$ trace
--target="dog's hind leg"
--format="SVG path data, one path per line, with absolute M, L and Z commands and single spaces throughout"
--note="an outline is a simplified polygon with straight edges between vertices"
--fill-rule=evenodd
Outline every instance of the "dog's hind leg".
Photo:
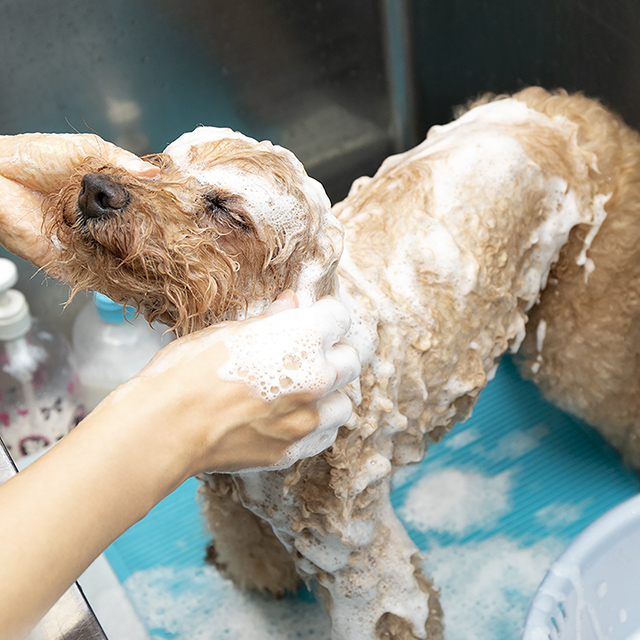
M 532 314 L 527 329 L 527 336 L 518 355 L 518 363 L 523 376 L 536 382 L 550 401 L 596 428 L 610 444 L 620 451 L 624 459 L 634 467 L 640 470 L 640 251 L 616 274 L 612 266 L 596 259 L 594 271 L 586 282 L 583 278 L 572 280 L 552 280 Z M 594 243 L 592 255 L 597 254 L 598 246 Z M 601 231 L 608 232 L 604 225 Z
M 562 115 L 578 124 L 577 142 L 594 153 L 596 169 L 591 176 L 607 199 L 604 207 L 606 215 L 599 228 L 583 224 L 574 229 L 552 272 L 538 304 L 531 313 L 526 338 L 517 359 L 524 377 L 533 379 L 551 401 L 595 427 L 635 468 L 640 469 L 640 136 L 597 103 L 580 96 L 550 95 L 539 89 L 529 89 L 515 96 L 532 107 L 550 115 Z
M 233 485 L 228 476 L 207 476 L 199 491 L 202 507 L 208 526 L 215 536 L 207 550 L 207 561 L 214 565 L 224 575 L 232 579 L 236 586 L 247 590 L 252 589 L 273 594 L 278 597 L 295 590 L 301 585 L 291 555 L 276 537 L 270 525 L 247 509 L 240 503 Z

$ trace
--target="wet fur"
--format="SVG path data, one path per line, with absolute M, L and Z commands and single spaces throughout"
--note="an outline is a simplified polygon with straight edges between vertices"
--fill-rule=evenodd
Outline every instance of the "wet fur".
M 338 268 L 342 287 L 377 321 L 378 357 L 395 365 L 386 377 L 366 366 L 360 380 L 360 390 L 350 389 L 356 414 L 329 450 L 281 472 L 205 476 L 201 492 L 204 511 L 216 537 L 210 559 L 240 586 L 280 594 L 297 586 L 300 579 L 314 579 L 330 613 L 333 606 L 330 594 L 340 573 L 314 559 L 314 549 L 332 537 L 341 537 L 351 559 L 346 575 L 355 595 L 374 589 L 381 578 L 374 565 L 390 555 L 428 605 L 430 612 L 426 628 L 430 640 L 443 636 L 442 614 L 433 584 L 423 573 L 421 556 L 404 542 L 402 527 L 388 510 L 391 472 L 397 467 L 421 458 L 426 445 L 438 440 L 454 423 L 468 416 L 491 368 L 515 341 L 505 319 L 531 316 L 530 328 L 519 356 L 522 371 L 532 376 L 554 402 L 594 424 L 617 446 L 637 464 L 638 362 L 639 265 L 638 254 L 640 198 L 640 142 L 637 135 L 597 102 L 581 97 L 529 88 L 515 97 L 543 114 L 560 113 L 579 125 L 578 142 L 585 158 L 593 158 L 598 165 L 579 177 L 561 140 L 526 139 L 534 156 L 572 184 L 580 180 L 585 193 L 608 193 L 607 218 L 588 251 L 596 269 L 585 283 L 584 269 L 575 264 L 590 225 L 575 227 L 537 304 L 532 310 L 502 293 L 478 298 L 474 313 L 459 317 L 452 292 L 425 273 L 421 282 L 436 320 L 427 332 L 414 319 L 388 324 L 348 270 Z M 293 238 L 251 228 L 251 217 L 233 193 L 219 194 L 234 205 L 242 225 L 208 215 L 201 186 L 160 155 L 161 179 L 137 181 L 117 170 L 90 160 L 51 204 L 46 231 L 58 239 L 63 263 L 58 273 L 79 288 L 96 288 L 122 303 L 133 299 L 150 319 L 159 318 L 183 334 L 224 319 L 242 316 L 253 300 L 274 299 L 283 288 L 294 287 L 304 261 L 317 261 L 325 271 L 314 294 L 337 293 L 336 264 L 342 250 L 340 237 L 322 245 L 317 239 L 320 218 L 308 200 L 306 234 Z M 366 263 L 372 246 L 383 252 L 392 239 L 410 231 L 408 216 L 398 217 L 393 211 L 407 212 L 415 202 L 427 201 L 428 166 L 400 172 L 388 171 L 356 183 L 347 199 L 333 209 L 346 228 L 355 263 L 374 272 L 379 265 Z M 80 175 L 96 171 L 117 175 L 131 194 L 131 203 L 120 224 L 89 236 L 76 214 Z M 296 197 L 306 201 L 296 162 L 267 145 L 248 147 L 234 143 L 214 145 L 194 162 L 239 162 L 246 171 L 269 175 L 276 190 L 293 189 Z M 495 230 L 483 229 L 489 251 L 483 260 L 497 290 L 509 292 L 511 266 L 501 253 L 521 254 L 525 229 L 491 254 Z M 376 637 L 403 640 L 417 638 L 403 616 L 388 612 L 373 621 Z M 485 321 L 491 326 L 490 342 L 482 359 L 468 345 Z M 356 521 L 376 529 L 368 544 L 357 544 L 350 526 Z M 447 384 L 453 378 L 464 380 L 470 390 L 446 403 Z M 537 350 L 536 329 L 542 317 L 548 325 L 541 353 Z M 386 297 L 392 302 L 398 298 L 380 270 L 379 278 Z M 362 480 L 375 463 L 379 465 L 377 478 Z M 389 214 L 375 218 L 366 212 L 382 207 Z M 266 486 L 263 499 L 256 499 L 256 484 Z M 535 199 L 530 203 L 532 220 L 538 215 Z

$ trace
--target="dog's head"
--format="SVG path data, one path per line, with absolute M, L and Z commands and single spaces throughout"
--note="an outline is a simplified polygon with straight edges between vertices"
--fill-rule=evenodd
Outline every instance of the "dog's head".
M 330 211 L 330 203 L 321 185 L 309 177 L 293 154 L 266 141 L 261 143 L 226 129 L 202 127 L 182 136 L 152 160 L 161 168 L 158 178 L 135 178 L 122 169 L 89 158 L 67 185 L 51 200 L 45 214 L 45 230 L 56 247 L 57 259 L 50 271 L 72 283 L 77 288 L 97 289 L 120 303 L 135 303 L 149 320 L 159 319 L 183 334 L 220 321 L 258 313 L 284 289 L 295 289 L 304 303 L 335 291 L 335 267 L 342 251 L 342 228 Z

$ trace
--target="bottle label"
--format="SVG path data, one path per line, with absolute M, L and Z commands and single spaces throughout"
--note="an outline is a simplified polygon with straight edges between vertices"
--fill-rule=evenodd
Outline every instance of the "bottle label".
M 82 420 L 85 415 L 84 407 L 72 396 L 61 396 L 41 397 L 37 399 L 35 406 L 27 407 L 21 403 L 10 408 L 1 395 L 0 398 L 0 435 L 5 445 L 14 459 L 30 454 L 41 448 L 57 442 Z

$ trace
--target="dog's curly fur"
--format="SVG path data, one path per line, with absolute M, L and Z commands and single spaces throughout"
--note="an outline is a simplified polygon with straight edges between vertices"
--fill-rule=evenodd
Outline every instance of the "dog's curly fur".
M 162 321 L 181 335 L 245 314 L 252 301 L 273 299 L 273 291 L 294 287 L 304 262 L 337 261 L 341 245 L 340 231 L 322 224 L 321 204 L 309 197 L 302 178 L 301 166 L 292 154 L 267 142 L 256 145 L 245 139 L 222 139 L 194 160 L 194 165 L 231 164 L 248 176 L 269 173 L 271 189 L 285 193 L 298 202 L 305 221 L 305 238 L 282 232 L 262 233 L 246 211 L 241 197 L 219 185 L 204 190 L 199 182 L 176 167 L 169 155 L 159 155 L 147 158 L 161 167 L 162 180 L 137 179 L 124 170 L 104 164 L 99 158 L 89 158 L 55 197 L 45 218 L 45 233 L 53 238 L 61 250 L 48 271 L 72 283 L 75 291 L 85 288 L 100 290 L 117 302 L 133 302 L 150 321 Z M 126 190 L 130 200 L 125 210 L 119 212 L 117 224 L 111 218 L 84 220 L 77 205 L 82 176 L 99 172 L 114 177 Z M 315 294 L 321 296 L 334 288 L 335 270 L 327 269 L 326 279 L 318 279 Z M 290 258 L 294 251 L 299 258 L 292 270 Z M 307 241 L 316 236 L 319 242 Z
M 576 229 L 571 243 L 565 247 L 536 308 L 531 312 L 527 335 L 517 359 L 521 372 L 540 386 L 549 400 L 591 424 L 614 446 L 633 467 L 640 468 L 640 259 L 640 154 L 638 133 L 627 126 L 598 103 L 581 96 L 572 96 L 573 120 L 578 126 L 578 143 L 597 157 L 597 170 L 591 177 L 599 192 L 611 194 L 606 206 L 607 216 L 590 246 L 588 255 L 593 267 L 587 278 L 577 259 L 590 228 L 583 226 Z M 526 104 L 553 116 L 564 112 L 567 99 L 564 95 L 550 96 L 539 90 L 530 90 L 521 95 Z M 542 321 L 544 330 L 537 330 Z
M 639 262 L 637 258 L 640 208 L 640 138 L 607 109 L 583 96 L 532 88 L 508 98 L 484 97 L 453 125 L 431 131 L 425 143 L 413 151 L 387 159 L 374 177 L 357 180 L 347 199 L 332 209 L 345 228 L 345 252 L 339 265 L 343 242 L 324 201 L 295 158 L 286 151 L 233 134 L 193 135 L 154 160 L 163 168 L 159 179 L 141 180 L 91 159 L 50 204 L 46 223 L 63 263 L 58 273 L 78 287 L 96 288 L 122 303 L 134 300 L 150 319 L 159 318 L 182 333 L 261 309 L 284 289 L 313 279 L 309 297 L 339 293 L 351 308 L 355 325 L 351 335 L 365 363 L 359 383 L 349 388 L 355 414 L 326 452 L 281 471 L 205 476 L 201 494 L 205 513 L 216 535 L 209 558 L 241 586 L 280 594 L 296 587 L 300 577 L 314 580 L 332 618 L 334 640 L 440 638 L 444 627 L 435 587 L 423 572 L 421 556 L 394 515 L 389 500 L 391 474 L 397 467 L 422 458 L 426 445 L 438 440 L 454 423 L 466 417 L 504 352 L 519 347 L 528 315 L 533 319 L 519 357 L 522 370 L 531 374 L 553 401 L 591 422 L 636 463 L 640 461 L 634 417 L 638 414 L 637 333 Z M 114 177 L 130 194 L 129 204 L 113 218 L 86 220 L 77 206 L 81 176 L 97 172 Z M 255 198 L 237 187 L 239 174 L 248 185 L 258 180 L 272 196 L 269 215 L 254 210 Z M 502 146 L 516 158 L 502 175 L 502 153 L 493 154 L 484 134 L 497 135 Z M 278 207 L 293 200 L 299 204 L 296 222 L 280 225 Z M 522 108 L 515 119 L 502 121 L 490 110 L 517 102 Z M 461 180 L 453 159 L 472 168 Z

